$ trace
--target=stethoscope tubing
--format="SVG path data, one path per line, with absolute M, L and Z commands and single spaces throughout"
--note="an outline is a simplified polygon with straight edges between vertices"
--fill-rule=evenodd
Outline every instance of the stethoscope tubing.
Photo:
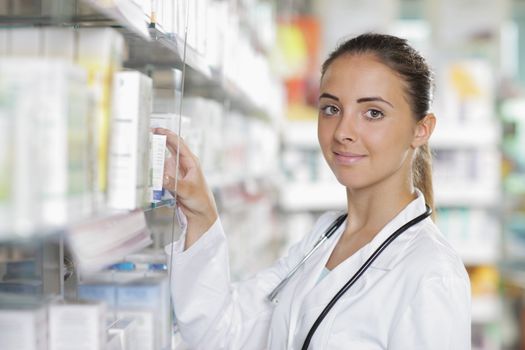
M 426 209 L 424 213 L 409 221 L 399 228 L 386 239 L 373 253 L 358 270 L 337 293 L 326 306 L 316 320 L 307 335 L 301 349 L 303 350 L 307 350 L 313 336 L 315 332 L 323 320 L 336 303 L 345 293 L 364 273 L 377 258 L 386 248 L 391 243 L 399 236 L 408 229 L 430 216 L 432 213 L 432 209 L 426 205 Z
M 346 219 L 347 215 L 346 213 L 337 218 L 332 224 L 318 240 L 314 246 L 310 250 L 302 259 L 300 262 L 295 265 L 295 266 L 272 291 L 267 298 L 270 302 L 277 304 L 278 302 L 277 296 L 282 289 L 295 274 L 299 269 L 322 244 L 333 235 Z

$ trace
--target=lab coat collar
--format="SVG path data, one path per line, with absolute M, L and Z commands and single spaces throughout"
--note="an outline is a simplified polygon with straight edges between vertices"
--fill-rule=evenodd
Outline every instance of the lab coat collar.
M 417 198 L 411 202 L 392 220 L 380 231 L 366 247 L 366 252 L 365 257 L 368 258 L 393 232 L 411 220 L 425 212 L 426 211 L 424 194 L 418 189 L 416 189 Z M 403 252 L 409 243 L 420 228 L 423 222 L 421 222 L 411 227 L 404 232 L 389 245 L 377 258 L 371 265 L 371 267 L 386 270 L 391 270 L 394 266 L 399 258 L 403 257 Z M 424 222 L 431 219 L 427 218 Z
M 323 248 L 318 254 L 314 254 L 310 262 L 304 267 L 310 271 L 302 275 L 301 279 L 297 282 L 293 301 L 290 308 L 290 326 L 288 332 L 288 346 L 294 341 L 302 341 L 306 337 L 305 330 L 310 329 L 304 325 L 311 325 L 320 312 L 319 307 L 327 304 L 336 293 L 383 242 L 396 230 L 407 222 L 424 212 L 426 208 L 423 194 L 417 190 L 417 198 L 410 203 L 373 238 L 373 240 L 339 265 L 318 283 L 319 276 L 344 229 L 345 224 L 335 233 L 333 238 Z M 409 243 L 421 227 L 421 223 L 411 227 L 390 244 L 378 257 L 371 266 L 371 269 L 378 269 L 384 271 L 390 271 L 402 257 Z M 363 292 L 369 274 L 365 274 L 364 278 L 360 278 L 352 288 L 352 292 L 343 296 L 347 300 L 358 300 Z M 334 317 L 334 312 L 328 318 Z M 329 324 L 330 320 L 324 323 Z

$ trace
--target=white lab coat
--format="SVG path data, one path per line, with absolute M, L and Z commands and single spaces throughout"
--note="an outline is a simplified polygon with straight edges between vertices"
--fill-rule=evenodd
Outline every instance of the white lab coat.
M 252 349 L 300 349 L 312 324 L 329 301 L 379 245 L 396 229 L 425 211 L 424 197 L 418 190 L 418 197 L 380 231 L 372 241 L 339 265 L 318 283 L 320 275 L 343 230 L 344 224 L 306 263 L 278 296 L 279 302 L 277 306 L 268 302 L 266 297 L 312 246 L 319 237 L 340 213 L 328 212 L 320 218 L 309 235 L 290 249 L 289 254 L 248 280 L 232 284 L 230 280 L 227 242 L 219 219 L 189 250 L 183 251 L 184 236 L 175 243 L 172 270 L 172 293 L 177 323 L 183 339 L 191 349 Z M 470 350 L 470 287 L 468 275 L 459 257 L 446 241 L 429 217 L 428 218 L 406 231 L 389 246 L 354 285 L 335 305 L 321 324 L 311 341 L 309 349 L 402 350 Z M 172 251 L 169 245 L 165 251 Z

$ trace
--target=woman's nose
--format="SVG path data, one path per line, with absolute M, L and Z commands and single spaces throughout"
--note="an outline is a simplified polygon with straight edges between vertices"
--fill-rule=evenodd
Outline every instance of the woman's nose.
M 343 115 L 340 119 L 334 134 L 334 138 L 338 141 L 342 143 L 351 142 L 355 142 L 357 138 L 357 128 L 356 121 L 354 117 L 350 115 Z

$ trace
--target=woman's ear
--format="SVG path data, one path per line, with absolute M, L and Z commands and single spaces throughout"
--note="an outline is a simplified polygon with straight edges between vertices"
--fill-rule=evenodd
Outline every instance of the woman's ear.
M 432 113 L 428 113 L 424 118 L 417 122 L 412 143 L 411 144 L 412 148 L 416 148 L 423 145 L 427 143 L 429 139 L 432 134 L 436 124 L 436 116 Z

